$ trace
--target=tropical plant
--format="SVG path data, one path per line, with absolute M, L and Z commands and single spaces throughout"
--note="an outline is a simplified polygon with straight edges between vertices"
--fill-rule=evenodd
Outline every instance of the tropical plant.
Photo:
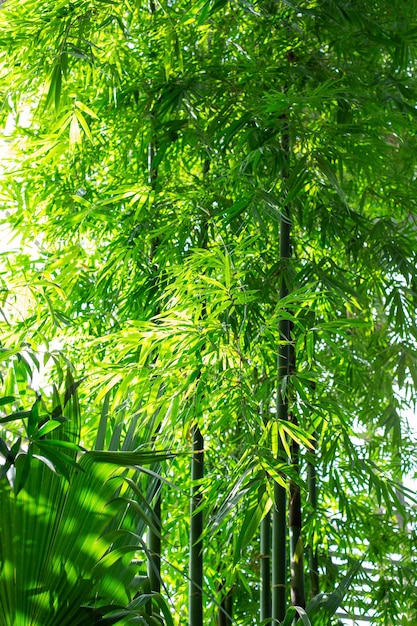
M 28 371 L 26 358 L 18 353 L 13 363 L 3 372 L 8 393 L 0 401 L 3 408 L 12 407 L 12 412 L 0 418 L 2 433 L 0 444 L 4 463 L 1 468 L 0 491 L 0 599 L 0 620 L 6 626 L 60 624 L 68 625 L 130 623 L 159 624 L 159 610 L 165 611 L 168 623 L 172 623 L 168 609 L 159 595 L 150 593 L 146 570 L 146 562 L 149 556 L 143 537 L 146 528 L 153 525 L 152 511 L 138 474 L 148 471 L 141 467 L 173 456 L 140 448 L 130 451 L 104 450 L 86 451 L 80 447 L 80 415 L 77 397 L 77 386 L 68 369 L 62 397 L 54 388 L 50 411 L 39 395 L 30 410 L 22 410 L 19 388 L 24 392 Z
M 416 299 L 415 160 L 415 2 L 358 0 L 264 1 L 131 2 L 7 0 L 0 9 L 5 138 L 9 151 L 1 192 L 9 229 L 20 237 L 18 246 L 4 257 L 2 345 L 6 351 L 27 342 L 34 348 L 59 346 L 85 380 L 79 391 L 82 410 L 81 439 L 85 447 L 117 448 L 125 436 L 160 449 L 191 451 L 172 460 L 166 478 L 180 487 L 179 492 L 157 482 L 149 492 L 155 522 L 149 540 L 151 588 L 157 593 L 162 579 L 177 623 L 213 624 L 289 623 L 297 613 L 304 623 L 328 621 L 342 602 L 346 612 L 369 614 L 376 625 L 417 620 L 413 601 L 414 507 L 402 478 L 415 472 L 415 444 L 402 410 L 411 404 L 417 381 L 415 303 Z M 152 466 L 156 482 L 163 477 L 163 468 Z

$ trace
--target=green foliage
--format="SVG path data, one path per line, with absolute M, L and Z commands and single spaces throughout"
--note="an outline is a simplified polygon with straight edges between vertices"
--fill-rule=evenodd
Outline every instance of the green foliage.
M 39 396 L 30 410 L 18 410 L 0 419 L 3 426 L 1 454 L 4 459 L 0 481 L 0 605 L 1 623 L 5 625 L 58 624 L 125 623 L 127 618 L 141 619 L 143 623 L 156 623 L 149 608 L 154 599 L 168 616 L 166 605 L 146 592 L 146 576 L 139 576 L 140 562 L 146 559 L 147 550 L 141 538 L 147 526 L 154 524 L 147 499 L 138 497 L 143 486 L 138 477 L 139 467 L 166 459 L 173 455 L 138 448 L 134 451 L 85 451 L 79 446 L 80 420 L 76 385 L 68 370 L 62 395 L 54 387 L 51 400 L 53 408 L 50 414 L 38 413 L 42 402 Z M 19 404 L 22 400 L 15 377 L 16 396 L 2 397 L 2 406 Z M 9 449 L 6 441 L 18 437 Z M 25 422 L 23 427 L 16 426 L 16 420 Z M 15 368 L 10 368 L 5 380 L 10 377 Z
M 40 479 L 62 490 L 113 467 L 91 462 L 100 451 L 128 454 L 137 447 L 182 450 L 189 445 L 190 426 L 197 423 L 205 438 L 205 476 L 202 486 L 205 521 L 205 596 L 207 624 L 213 622 L 224 591 L 234 590 L 234 624 L 258 623 L 259 550 L 256 526 L 271 507 L 274 482 L 286 486 L 289 478 L 300 484 L 304 515 L 304 545 L 318 551 L 322 592 L 330 595 L 348 576 L 350 559 L 366 558 L 373 573 L 362 567 L 345 593 L 345 610 L 375 611 L 375 624 L 402 619 L 416 620 L 412 593 L 416 554 L 412 541 L 415 521 L 411 495 L 403 486 L 403 477 L 415 473 L 415 443 L 402 411 L 411 405 L 417 379 L 416 346 L 415 111 L 416 2 L 355 0 L 319 0 L 315 2 L 138 2 L 5 0 L 0 9 L 2 119 L 6 159 L 1 182 L 3 222 L 17 239 L 1 257 L 1 348 L 5 358 L 20 352 L 13 362 L 15 379 L 5 376 L 0 451 L 4 459 L 1 482 L 15 470 L 16 503 L 27 497 Z M 163 489 L 164 594 L 171 596 L 173 619 L 185 623 L 189 457 L 178 456 L 169 465 Z M 78 390 L 82 419 L 72 435 L 66 407 L 76 400 L 37 401 L 35 392 L 26 392 L 24 350 L 29 348 L 57 359 L 60 351 L 84 380 Z M 289 320 L 297 367 L 277 386 L 277 355 L 282 344 L 278 323 Z M 293 258 L 279 259 L 280 224 L 290 210 Z M 277 422 L 277 391 L 290 400 L 295 423 Z M 317 468 L 318 504 L 313 506 L 305 481 L 308 462 Z M 293 441 L 301 446 L 300 475 L 287 462 Z M 150 484 L 141 477 L 145 501 L 154 497 Z M 143 501 L 142 529 L 152 515 Z M 102 502 L 110 498 L 111 482 L 104 482 Z M 279 298 L 282 282 L 290 287 L 287 298 Z M 20 406 L 16 386 L 29 397 Z M 290 155 L 283 150 L 283 134 L 289 139 Z M 120 586 L 120 603 L 131 601 Z

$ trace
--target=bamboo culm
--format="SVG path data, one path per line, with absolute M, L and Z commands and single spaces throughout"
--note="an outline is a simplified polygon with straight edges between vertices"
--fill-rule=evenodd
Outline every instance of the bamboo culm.
M 190 551 L 189 574 L 189 626 L 203 626 L 203 596 L 202 592 L 203 582 L 203 543 L 202 539 L 203 527 L 203 510 L 198 510 L 202 502 L 201 484 L 200 483 L 204 475 L 204 440 L 198 425 L 194 424 L 192 428 L 192 468 L 191 472 L 192 484 L 190 507 Z
M 310 589 L 310 597 L 311 599 L 318 595 L 320 591 L 318 567 L 319 568 L 317 547 L 310 545 L 308 550 L 309 556 L 309 567 Z M 307 467 L 308 477 L 308 489 L 310 504 L 315 512 L 317 508 L 317 480 L 315 462 L 315 451 L 311 452 L 312 460 L 308 461 Z
M 275 482 L 272 533 L 272 618 L 280 622 L 284 619 L 286 610 L 286 590 L 287 570 L 286 547 L 287 530 L 286 491 L 284 487 Z M 287 392 L 283 393 L 284 384 L 289 374 L 290 368 L 290 323 L 288 319 L 281 318 L 279 322 L 279 341 L 277 375 L 277 399 L 276 416 L 278 420 L 288 421 L 289 406 Z M 291 257 L 291 219 L 289 205 L 286 205 L 280 218 L 280 263 L 281 267 L 280 300 L 284 299 L 289 293 L 288 274 L 288 264 Z M 282 174 L 283 179 L 288 178 L 290 147 L 288 121 L 284 118 L 281 136 L 281 142 L 284 159 Z M 278 448 L 277 462 L 282 461 L 283 450 Z
M 271 617 L 271 514 L 269 511 L 265 516 L 261 523 L 260 534 L 260 619 L 262 621 Z

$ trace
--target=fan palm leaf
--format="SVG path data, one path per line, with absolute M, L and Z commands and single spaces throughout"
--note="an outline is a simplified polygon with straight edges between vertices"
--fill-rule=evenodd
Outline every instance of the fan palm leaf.
M 145 550 L 140 539 L 151 522 L 145 500 L 133 499 L 135 480 L 141 466 L 158 462 L 173 455 L 140 449 L 133 451 L 90 451 L 76 452 L 75 446 L 79 439 L 79 410 L 74 387 L 68 394 L 69 385 L 67 380 L 66 402 L 54 406 L 54 418 L 65 413 L 65 422 L 42 438 L 30 440 L 26 450 L 20 450 L 13 462 L 14 481 L 10 482 L 10 472 L 4 472 L 0 481 L 0 623 L 4 626 L 76 626 L 84 623 L 89 610 L 95 609 L 96 617 L 119 610 L 117 616 L 110 617 L 111 623 L 119 622 L 125 614 L 122 607 L 128 607 L 146 580 L 138 578 L 138 553 Z M 148 604 L 136 602 L 129 612 L 139 615 L 150 613 Z M 65 475 L 53 470 L 52 465 L 66 467 Z

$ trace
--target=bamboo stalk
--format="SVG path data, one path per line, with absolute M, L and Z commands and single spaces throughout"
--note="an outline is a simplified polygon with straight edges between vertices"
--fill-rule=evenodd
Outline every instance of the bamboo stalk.
M 286 495 L 285 488 L 276 483 L 274 486 L 274 505 L 272 525 L 272 618 L 280 622 L 284 619 L 286 610 L 286 517 Z
M 190 547 L 189 570 L 189 626 L 203 626 L 203 616 L 204 612 L 203 605 L 203 542 L 202 538 L 204 518 L 201 506 L 202 502 L 201 481 L 204 476 L 204 439 L 198 424 L 194 423 L 191 427 L 192 447 L 191 477 L 192 481 L 190 507 Z M 203 219 L 201 233 L 201 247 L 206 249 L 208 240 L 207 222 Z M 210 162 L 207 158 L 203 160 L 203 176 L 207 174 L 210 168 Z M 206 315 L 205 302 L 202 308 L 202 318 Z
M 269 510 L 261 522 L 260 535 L 260 617 L 261 621 L 270 618 L 272 609 L 271 604 L 271 515 Z
M 221 585 L 219 590 L 221 594 L 221 601 L 218 612 L 217 622 L 217 626 L 232 626 L 233 596 L 233 588 L 225 590 L 224 585 Z
M 161 494 L 162 488 L 162 481 L 158 479 L 155 488 L 156 497 L 153 508 L 153 527 L 149 528 L 148 533 L 148 547 L 149 553 L 147 567 L 151 593 L 160 593 L 161 587 L 161 533 L 162 529 L 161 512 L 161 506 L 162 498 Z M 156 190 L 158 172 L 152 168 L 152 162 L 156 154 L 156 145 L 150 142 L 148 149 L 149 182 L 151 183 L 152 189 Z M 152 259 L 159 244 L 158 240 L 154 239 L 151 244 L 150 258 Z M 155 432 L 154 441 L 159 430 L 159 426 Z M 157 472 L 161 470 L 158 466 L 153 469 Z
M 151 593 L 160 593 L 161 587 L 161 544 L 162 522 L 161 514 L 162 496 L 162 481 L 158 478 L 149 496 L 149 503 L 154 500 L 152 517 L 153 525 L 148 529 L 147 540 L 148 551 L 147 570 Z M 150 467 L 154 472 L 159 474 L 161 470 L 160 464 L 156 464 Z M 155 441 L 160 429 L 159 424 L 152 441 Z M 163 394 L 162 386 L 158 392 L 158 396 Z M 153 418 L 157 420 L 158 410 Z M 156 612 L 159 613 L 159 609 L 155 607 Z
M 148 563 L 148 576 L 150 584 L 150 589 L 152 593 L 160 593 L 161 587 L 161 532 L 162 528 L 161 519 L 161 481 L 158 480 L 158 490 L 153 510 L 154 528 L 148 530 L 148 548 L 149 552 Z
M 286 491 L 284 487 L 275 482 L 274 489 L 274 502 L 272 532 L 272 618 L 280 622 L 284 619 L 286 610 L 286 588 L 287 574 L 286 551 L 287 524 L 286 511 Z M 288 319 L 281 318 L 279 322 L 279 345 L 277 375 L 277 404 L 276 415 L 278 420 L 288 421 L 289 404 L 287 394 L 282 392 L 290 370 L 290 323 Z M 288 262 L 291 257 L 291 230 L 290 207 L 286 205 L 280 218 L 280 253 L 281 269 L 280 300 L 284 299 L 289 293 L 288 276 Z M 288 178 L 289 169 L 290 141 L 288 120 L 284 117 L 281 136 L 281 142 L 284 158 L 284 163 L 282 169 L 282 179 Z M 282 450 L 278 449 L 277 461 L 282 461 Z
M 306 603 L 305 596 L 304 568 L 302 533 L 302 521 L 301 498 L 300 487 L 298 483 L 291 480 L 290 485 L 289 516 L 290 554 L 291 564 L 290 568 L 291 574 L 291 604 L 305 608 Z M 296 472 L 299 473 L 299 445 L 295 442 L 292 443 L 292 455 L 291 462 Z M 296 420 L 291 420 L 296 424 Z
M 310 589 L 310 597 L 311 599 L 318 595 L 320 591 L 318 567 L 319 567 L 317 547 L 309 546 L 309 567 Z M 317 480 L 315 464 L 315 450 L 310 453 L 312 456 L 312 461 L 308 461 L 307 467 L 308 477 L 308 483 L 309 499 L 314 512 L 317 508 L 317 501 L 318 497 L 317 490 Z
M 191 431 L 192 437 L 192 461 L 191 474 L 192 482 L 190 508 L 190 551 L 189 574 L 189 626 L 203 626 L 203 597 L 202 593 L 203 581 L 203 543 L 202 539 L 203 527 L 203 510 L 198 510 L 202 502 L 201 484 L 200 483 L 204 475 L 204 440 L 198 425 L 194 424 Z
M 306 604 L 305 591 L 304 568 L 304 554 L 302 536 L 302 512 L 300 484 L 296 481 L 290 479 L 289 489 L 290 493 L 289 506 L 289 517 L 290 555 L 290 564 L 291 580 L 290 584 L 291 600 L 291 604 L 305 608 Z M 299 476 L 300 470 L 300 445 L 293 439 L 291 446 L 291 465 L 297 476 Z M 294 342 L 289 342 L 290 374 L 295 372 L 296 367 L 295 358 Z M 289 421 L 298 427 L 298 421 L 295 414 L 292 410 L 289 415 Z M 292 331 L 292 322 L 290 332 Z
M 284 620 L 286 609 L 286 591 L 287 569 L 286 544 L 287 533 L 286 488 L 275 482 L 274 487 L 274 503 L 272 527 L 272 618 L 280 621 Z M 288 421 L 288 398 L 282 391 L 284 380 L 288 374 L 288 348 L 289 326 L 288 320 L 280 320 L 280 348 L 278 362 L 277 419 Z M 284 278 L 281 288 L 281 297 L 287 294 Z M 278 461 L 282 461 L 282 450 L 279 445 L 278 456 Z
M 161 512 L 161 508 L 162 498 L 161 494 L 162 488 L 162 481 L 158 480 L 156 484 L 156 497 L 153 509 L 153 518 L 154 526 L 148 530 L 148 546 L 149 554 L 147 566 L 148 577 L 151 593 L 160 593 L 161 585 L 161 533 L 162 529 Z M 153 116 L 152 117 L 152 134 L 151 139 L 148 145 L 148 182 L 153 190 L 156 191 L 158 180 L 158 172 L 154 165 L 154 161 L 157 151 L 157 140 L 154 129 Z M 151 16 L 155 15 L 156 9 L 154 0 L 148 0 L 148 9 Z M 151 246 L 151 258 L 152 258 L 159 243 L 157 239 L 152 241 Z
M 261 521 L 260 530 L 260 618 L 261 622 L 272 617 L 271 577 L 271 511 L 269 510 Z M 260 415 L 266 427 L 268 420 L 264 410 L 264 403 L 260 402 Z M 255 379 L 257 386 L 259 383 L 257 371 L 255 369 Z M 265 370 L 262 373 L 262 379 L 265 379 Z

